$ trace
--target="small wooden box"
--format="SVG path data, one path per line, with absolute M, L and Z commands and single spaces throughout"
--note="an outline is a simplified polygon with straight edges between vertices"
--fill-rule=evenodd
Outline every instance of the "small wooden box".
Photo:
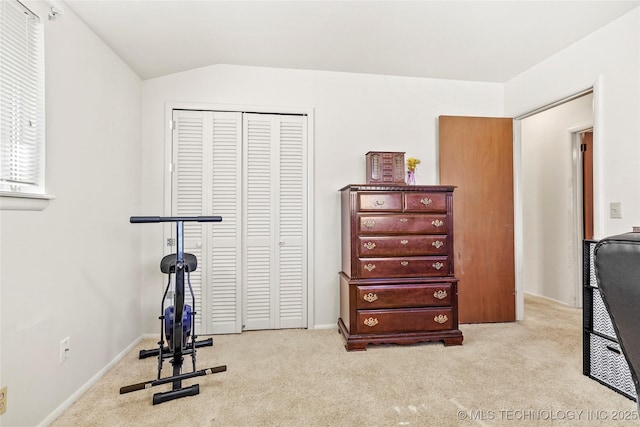
M 387 152 L 371 151 L 366 154 L 366 184 L 405 184 L 405 171 L 404 152 Z

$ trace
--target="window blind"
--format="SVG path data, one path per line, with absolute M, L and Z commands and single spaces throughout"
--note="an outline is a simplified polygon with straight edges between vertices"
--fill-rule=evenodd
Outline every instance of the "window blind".
M 44 194 L 44 49 L 42 24 L 37 16 L 17 0 L 0 1 L 0 191 Z

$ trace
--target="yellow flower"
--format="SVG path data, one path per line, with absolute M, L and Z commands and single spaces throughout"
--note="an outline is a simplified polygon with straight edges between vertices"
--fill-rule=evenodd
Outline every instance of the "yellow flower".
M 420 160 L 415 158 L 411 158 L 408 158 L 407 163 L 408 171 L 411 172 L 415 172 L 416 168 L 417 165 L 420 164 Z

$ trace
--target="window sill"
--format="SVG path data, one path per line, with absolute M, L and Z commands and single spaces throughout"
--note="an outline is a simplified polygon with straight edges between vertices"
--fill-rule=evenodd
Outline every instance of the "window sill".
M 49 205 L 49 201 L 55 199 L 55 196 L 51 195 L 32 194 L 20 193 L 0 192 L 0 211 L 10 210 L 33 211 L 42 211 Z

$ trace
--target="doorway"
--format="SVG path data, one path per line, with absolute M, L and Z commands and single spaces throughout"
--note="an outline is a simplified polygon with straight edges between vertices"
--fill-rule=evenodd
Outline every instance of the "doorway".
M 521 201 L 521 223 L 520 288 L 524 292 L 548 298 L 573 307 L 581 307 L 582 255 L 582 241 L 588 231 L 593 237 L 593 188 L 592 157 L 587 157 L 584 148 L 586 138 L 593 135 L 594 114 L 593 105 L 593 90 L 589 91 L 578 96 L 518 119 L 520 131 L 520 166 L 519 185 Z M 592 156 L 593 149 L 587 153 Z

